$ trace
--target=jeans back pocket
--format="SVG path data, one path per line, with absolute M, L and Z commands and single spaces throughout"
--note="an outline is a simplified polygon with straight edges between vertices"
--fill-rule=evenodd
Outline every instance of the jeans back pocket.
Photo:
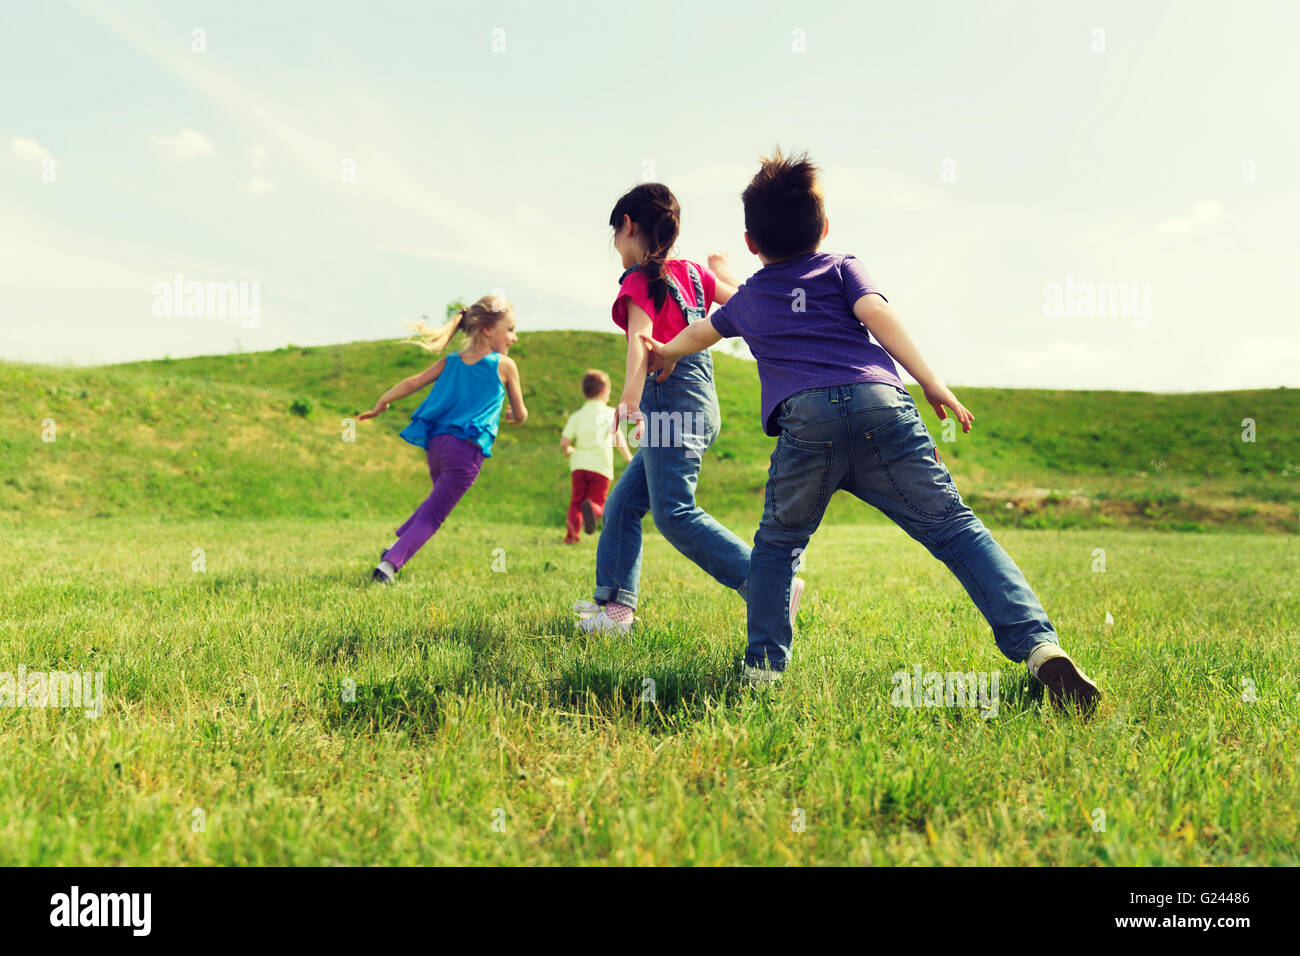
M 915 407 L 910 407 L 892 422 L 865 433 L 864 437 L 869 443 L 893 497 L 918 517 L 933 520 L 948 518 L 961 500 L 949 471 L 938 459 L 936 446 Z
M 778 524 L 789 529 L 802 529 L 819 522 L 829 495 L 833 446 L 830 441 L 810 442 L 795 438 L 788 432 L 782 431 L 772 456 L 767 487 L 767 511 Z

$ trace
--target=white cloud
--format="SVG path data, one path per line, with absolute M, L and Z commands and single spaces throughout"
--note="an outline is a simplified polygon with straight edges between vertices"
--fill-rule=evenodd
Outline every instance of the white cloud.
M 1060 388 L 1123 388 L 1126 377 L 1120 367 L 1126 364 L 1115 351 L 1097 348 L 1090 344 L 1079 341 L 1057 340 L 1023 349 L 1003 348 L 991 368 L 986 366 L 982 382 L 1014 382 L 1017 387 Z
M 1284 331 L 1277 335 L 1253 335 L 1242 337 L 1226 337 L 1218 343 L 1219 349 L 1214 363 L 1206 366 L 1203 376 L 1197 385 L 1198 389 L 1272 388 L 1279 386 L 1294 386 L 1296 368 L 1300 366 L 1300 345 Z M 1242 376 L 1240 369 L 1249 369 L 1249 376 Z
M 1169 218 L 1161 222 L 1158 227 L 1158 231 L 1165 234 L 1186 235 L 1207 227 L 1220 219 L 1223 211 L 1219 203 L 1212 201 L 1202 201 L 1195 204 L 1190 216 Z
M 53 158 L 50 152 L 40 144 L 34 140 L 22 137 L 16 137 L 11 141 L 10 148 L 12 154 L 20 160 L 33 163 L 39 163 Z
M 428 249 L 417 248 L 384 242 L 374 243 L 375 248 L 385 251 L 413 257 L 480 268 L 482 264 L 472 256 L 461 253 Z
M 252 177 L 247 181 L 240 181 L 237 186 L 242 190 L 253 195 L 261 195 L 273 191 L 276 187 L 262 176 L 262 169 L 269 155 L 267 150 L 261 146 L 252 146 L 249 151 L 249 160 L 252 171 Z
M 0 260 L 7 264 L 0 360 L 45 362 L 109 362 L 151 357 L 225 353 L 238 337 L 245 349 L 278 348 L 288 338 L 305 345 L 316 344 L 301 332 L 320 320 L 323 305 L 313 297 L 298 298 L 298 288 L 279 281 L 264 264 L 195 258 L 175 249 L 145 246 L 118 235 L 96 234 L 8 204 L 0 197 L 0 219 L 8 228 L 0 230 Z M 162 320 L 152 314 L 155 283 L 171 281 L 176 272 L 193 279 L 223 281 L 245 279 L 263 284 L 261 327 L 244 330 L 236 320 Z
M 1225 314 L 1261 339 L 1288 333 L 1278 302 L 1296 301 L 1300 287 L 1290 273 L 1286 224 L 1299 211 L 1296 191 L 1265 183 L 1228 194 L 1203 190 L 1188 179 L 1170 180 L 1172 202 L 1133 189 L 1130 166 L 1118 163 L 1089 193 L 1052 193 L 1053 171 L 984 150 L 946 115 L 925 117 L 879 160 L 873 148 L 855 149 L 832 122 L 814 156 L 824 162 L 832 229 L 828 250 L 856 253 L 902 311 L 931 363 L 953 383 L 1158 388 L 1202 387 L 1212 367 L 1237 388 L 1276 366 L 1273 352 L 1243 351 L 1229 368 L 1214 344 Z M 679 253 L 700 261 L 709 250 L 730 250 L 734 272 L 742 277 L 760 266 L 744 249 L 739 192 L 757 167 L 752 131 L 722 125 L 722 145 L 699 156 L 639 135 L 617 150 L 603 142 L 586 165 L 558 164 L 558 175 L 532 154 L 546 140 L 524 140 L 489 164 L 466 162 L 517 118 L 530 130 L 527 101 L 487 91 L 483 103 L 498 105 L 493 122 L 475 122 L 471 99 L 446 119 L 463 148 L 442 156 L 425 124 L 411 124 L 412 102 L 385 86 L 381 70 L 330 70 L 309 78 L 276 66 L 221 69 L 189 50 L 183 23 L 149 22 L 164 10 L 72 0 L 123 45 L 110 53 L 168 70 L 180 103 L 202 94 L 189 114 L 164 114 L 211 128 L 234 166 L 223 178 L 243 196 L 272 192 L 271 173 L 322 211 L 318 226 L 289 260 L 258 248 L 294 210 L 262 209 L 266 230 L 232 243 L 262 270 L 276 262 L 279 292 L 338 307 L 338 329 L 355 339 L 362 284 L 345 265 L 353 255 L 360 270 L 383 270 L 382 315 L 411 314 L 424 298 L 505 286 L 518 298 L 525 329 L 545 324 L 610 330 L 609 305 L 621 267 L 604 224 L 612 199 L 636 178 L 644 155 L 662 154 L 657 173 L 675 188 L 685 212 Z M 1052 324 L 1042 318 L 1041 284 L 1073 274 L 1084 279 L 1151 282 L 1160 306 L 1153 327 Z M 191 190 L 189 204 L 126 170 L 115 170 L 103 165 L 132 197 L 157 205 L 191 228 L 191 236 L 168 230 L 169 249 L 183 253 L 187 237 L 202 236 L 202 249 L 217 252 L 230 237 L 201 181 L 174 184 Z M 72 230 L 81 208 L 58 204 L 45 211 L 63 218 L 88 255 L 109 239 Z M 322 288 L 305 281 L 305 263 L 326 257 L 343 266 Z M 957 184 L 943 182 L 940 162 L 951 140 L 972 155 L 957 162 Z M 565 89 L 565 75 L 543 71 L 527 92 L 543 98 Z M 1216 282 L 1202 282 L 1209 249 L 1188 248 L 1217 237 Z M 153 134 L 177 132 L 175 125 L 146 125 L 132 137 L 149 151 Z M 362 174 L 354 183 L 339 176 L 342 157 L 354 158 Z M 262 164 L 244 169 L 252 142 L 264 145 Z M 78 304 L 66 314 L 103 314 L 103 308 Z M 10 132 L 42 133 L 42 127 L 13 123 Z M 1053 346 L 1053 340 L 1078 336 L 1079 346 Z M 1219 193 L 1224 203 L 1192 201 Z M 274 193 L 259 206 L 282 206 Z M 217 122 L 239 132 L 229 141 Z M 1251 242 L 1230 242 L 1248 229 Z
M 675 195 L 694 193 L 722 193 L 730 199 L 739 193 L 753 176 L 758 167 L 757 162 L 750 164 L 709 162 L 671 176 L 671 185 Z
M 178 134 L 172 137 L 154 137 L 153 142 L 161 148 L 163 152 L 173 159 L 185 159 L 212 153 L 214 148 L 210 140 L 198 133 L 188 129 L 182 129 Z
M 936 164 L 933 183 L 895 169 L 882 169 L 843 167 L 827 170 L 821 175 L 830 202 L 837 207 L 852 207 L 871 210 L 890 209 L 911 211 L 935 209 L 940 205 L 940 187 L 939 168 Z M 747 182 L 756 170 L 756 165 L 742 182 Z
M 403 216 L 452 236 L 458 246 L 480 263 L 507 263 L 510 274 L 572 301 L 609 306 L 604 282 L 563 268 L 573 257 L 556 250 L 564 240 L 564 230 L 552 247 L 539 251 L 536 245 L 518 241 L 517 235 L 486 219 L 478 208 L 462 199 L 432 188 L 412 170 L 422 169 L 419 160 L 406 165 L 395 159 L 378 156 L 368 165 L 367 181 L 374 208 L 385 205 L 402 212 Z M 290 110 L 277 109 L 265 95 L 240 85 L 236 76 L 199 67 L 196 57 L 147 37 L 109 4 L 79 2 L 78 6 L 128 44 L 201 92 L 232 115 L 257 124 L 277 148 L 277 156 L 310 175 L 329 190 L 339 189 L 338 153 L 329 134 L 314 130 Z M 255 167 L 252 179 L 239 184 L 240 190 L 261 195 L 275 188 Z M 549 217 L 541 216 L 537 227 L 554 227 Z M 390 217 L 387 211 L 375 214 Z

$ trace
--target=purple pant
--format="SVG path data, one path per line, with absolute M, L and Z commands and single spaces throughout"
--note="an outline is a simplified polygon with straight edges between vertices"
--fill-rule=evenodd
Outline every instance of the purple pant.
M 426 456 L 433 485 L 432 493 L 397 530 L 398 540 L 386 553 L 385 559 L 399 569 L 419 550 L 438 529 L 459 500 L 476 480 L 485 457 L 482 451 L 476 444 L 444 433 L 430 439 L 426 448 Z

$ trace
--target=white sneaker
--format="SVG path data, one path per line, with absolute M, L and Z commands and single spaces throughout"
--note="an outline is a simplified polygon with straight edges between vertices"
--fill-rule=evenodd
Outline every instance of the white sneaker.
M 1045 686 L 1054 705 L 1063 708 L 1072 703 L 1081 713 L 1088 713 L 1094 709 L 1101 693 L 1098 687 L 1058 645 L 1051 643 L 1041 643 L 1034 648 L 1025 663 L 1030 674 Z
M 745 664 L 742 671 L 742 682 L 747 686 L 754 688 L 772 686 L 780 682 L 783 672 L 770 669 L 757 667 Z
M 606 633 L 625 634 L 629 632 L 636 618 L 621 622 L 615 620 L 609 616 L 602 606 L 598 612 L 588 617 L 579 620 L 576 624 L 577 629 L 585 633 Z

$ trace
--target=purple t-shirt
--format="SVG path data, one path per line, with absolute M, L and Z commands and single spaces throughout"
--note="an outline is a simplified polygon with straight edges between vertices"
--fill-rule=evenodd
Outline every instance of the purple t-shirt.
M 816 252 L 767 265 L 743 282 L 734 296 L 710 316 L 714 329 L 724 337 L 741 336 L 756 360 L 761 385 L 762 423 L 767 435 L 779 435 L 773 414 L 780 402 L 804 389 L 868 382 L 887 383 L 903 387 L 892 358 L 869 334 L 853 313 L 853 304 L 868 293 L 881 294 L 855 256 Z

